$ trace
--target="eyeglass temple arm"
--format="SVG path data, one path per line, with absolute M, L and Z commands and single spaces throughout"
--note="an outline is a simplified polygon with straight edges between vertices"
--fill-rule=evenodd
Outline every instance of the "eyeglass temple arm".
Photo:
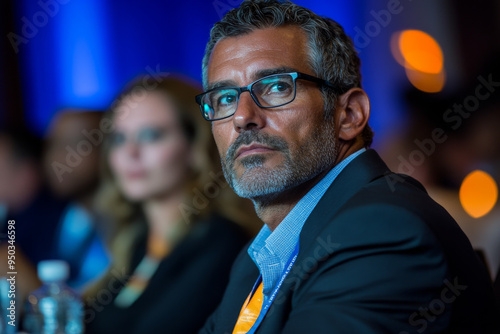
M 337 87 L 332 83 L 323 79 L 318 78 L 307 74 L 297 72 L 297 77 L 303 79 L 304 79 L 315 82 L 328 87 L 334 90 L 336 93 L 341 94 L 345 93 L 346 90 L 344 89 L 340 89 Z

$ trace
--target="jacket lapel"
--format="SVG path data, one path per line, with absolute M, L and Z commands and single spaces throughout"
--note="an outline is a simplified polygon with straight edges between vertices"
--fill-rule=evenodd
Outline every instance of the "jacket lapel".
M 353 196 L 364 186 L 374 180 L 390 173 L 390 171 L 387 166 L 382 160 L 376 151 L 369 149 L 350 162 L 334 181 L 308 218 L 304 225 L 299 238 L 299 254 L 297 259 L 297 263 L 309 253 L 309 249 L 317 242 L 317 238 L 321 231 L 330 223 L 331 219 L 346 202 Z
M 306 221 L 299 237 L 299 253 L 296 262 L 289 275 L 290 279 L 286 279 L 261 326 L 261 332 L 266 333 L 274 333 L 279 331 L 287 316 L 286 296 L 293 290 L 292 286 L 298 282 L 294 277 L 300 276 L 301 267 L 300 263 L 310 255 L 321 232 L 329 223 L 332 216 L 336 214 L 341 207 L 346 202 L 365 185 L 375 179 L 381 177 L 390 172 L 385 164 L 374 150 L 368 150 L 349 163 L 334 181 Z M 232 330 L 244 299 L 248 294 L 259 273 L 257 268 L 248 255 L 242 254 L 243 258 L 236 262 L 239 267 L 234 270 L 236 276 L 227 291 L 225 298 L 231 299 L 231 310 L 225 310 L 223 318 L 224 324 L 223 328 Z
M 313 255 L 317 244 L 322 242 L 320 237 L 323 230 L 331 223 L 331 219 L 346 202 L 364 186 L 375 179 L 381 177 L 390 173 L 389 169 L 374 150 L 367 150 L 349 163 L 333 182 L 306 221 L 299 237 L 299 253 L 295 264 L 278 292 L 275 300 L 261 326 L 261 333 L 272 333 L 279 332 L 290 311 L 290 295 L 302 281 L 304 274 L 303 268 L 309 267 L 305 262 Z

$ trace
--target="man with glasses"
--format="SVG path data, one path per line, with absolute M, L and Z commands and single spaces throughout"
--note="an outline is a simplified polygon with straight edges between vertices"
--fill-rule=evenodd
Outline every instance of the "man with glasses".
M 428 196 L 420 183 L 408 177 L 391 173 L 375 151 L 369 149 L 373 134 L 368 125 L 370 105 L 367 95 L 361 88 L 360 63 L 352 42 L 337 23 L 286 1 L 258 1 L 243 1 L 240 7 L 229 12 L 212 29 L 203 62 L 204 93 L 196 97 L 204 118 L 211 123 L 226 179 L 238 195 L 252 200 L 259 216 L 265 224 L 254 240 L 236 259 L 225 295 L 218 309 L 207 322 L 201 333 L 431 333 L 453 332 L 486 333 L 491 329 L 494 309 L 491 285 L 485 270 L 477 259 L 467 239 L 450 216 Z

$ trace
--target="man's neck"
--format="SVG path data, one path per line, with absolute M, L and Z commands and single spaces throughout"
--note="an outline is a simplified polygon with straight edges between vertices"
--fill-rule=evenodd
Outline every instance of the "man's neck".
M 273 232 L 276 228 L 290 212 L 301 199 L 335 166 L 333 166 L 319 174 L 312 179 L 294 188 L 274 196 L 271 198 L 253 199 L 253 201 L 257 215 L 268 227 Z
M 354 144 L 344 145 L 348 143 L 341 143 L 338 148 L 338 153 L 333 165 L 310 180 L 294 188 L 272 197 L 252 199 L 258 216 L 268 227 L 273 232 L 277 227 L 303 197 L 338 164 L 343 160 L 363 147 L 362 143 L 357 142 Z

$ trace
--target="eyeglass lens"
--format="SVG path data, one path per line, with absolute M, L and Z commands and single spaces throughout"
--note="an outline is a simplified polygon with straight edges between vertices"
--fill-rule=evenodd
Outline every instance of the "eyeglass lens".
M 290 102 L 294 99 L 295 93 L 295 89 L 294 80 L 292 76 L 288 74 L 283 74 L 264 78 L 253 83 L 250 88 L 252 97 L 260 107 L 273 107 L 282 105 Z M 216 119 L 226 117 L 235 113 L 238 105 L 239 97 L 240 93 L 238 89 L 230 88 L 226 89 L 222 88 L 208 93 L 204 95 L 202 100 L 205 116 L 210 119 Z

